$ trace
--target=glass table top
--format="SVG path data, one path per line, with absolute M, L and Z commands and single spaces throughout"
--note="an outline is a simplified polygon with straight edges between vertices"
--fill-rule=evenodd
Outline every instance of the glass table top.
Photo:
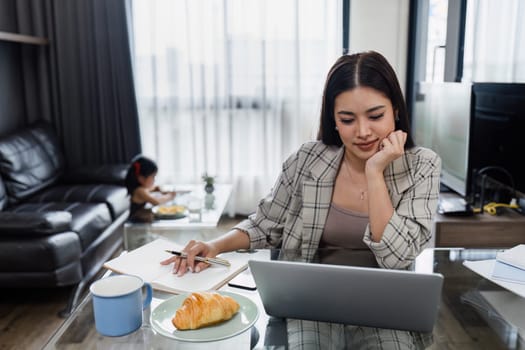
M 492 249 L 426 249 L 416 260 L 413 271 L 425 273 L 432 272 L 441 273 L 444 277 L 444 281 L 438 317 L 433 334 L 433 343 L 429 349 L 458 348 L 497 349 L 524 349 L 525 318 L 525 300 L 474 273 L 463 265 L 463 260 L 481 260 L 494 258 L 497 251 Z M 155 291 L 151 307 L 145 310 L 143 326 L 134 333 L 121 337 L 105 337 L 96 332 L 94 322 L 91 295 L 86 297 L 47 344 L 45 349 L 78 349 L 82 348 L 105 349 L 109 348 L 144 349 L 185 348 L 198 349 L 243 349 L 312 348 L 301 342 L 302 337 L 293 334 L 291 325 L 286 320 L 267 316 L 257 291 L 253 291 L 226 286 L 220 289 L 249 297 L 259 308 L 259 317 L 252 328 L 236 336 L 211 343 L 200 343 L 184 342 L 165 337 L 155 331 L 150 325 L 150 313 L 162 302 L 174 295 Z M 340 249 L 319 249 L 313 253 L 308 255 L 311 262 L 328 264 L 368 266 L 374 260 L 363 251 L 359 252 Z M 304 252 L 294 251 L 271 250 L 270 256 L 283 260 L 304 261 Z M 334 348 L 346 348 L 343 336 L 343 343 L 330 344 Z M 323 348 L 329 345 L 323 342 Z M 248 270 L 242 274 L 249 274 Z

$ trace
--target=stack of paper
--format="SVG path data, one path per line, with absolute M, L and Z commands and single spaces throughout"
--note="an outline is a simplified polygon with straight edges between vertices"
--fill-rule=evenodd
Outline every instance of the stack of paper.
M 494 283 L 499 285 L 520 296 L 525 298 L 525 244 L 521 244 L 503 252 L 498 253 L 496 259 L 469 261 L 467 260 L 462 263 L 468 268 Z
M 467 268 L 496 284 L 524 298 L 525 298 L 525 284 L 505 281 L 500 279 L 493 278 L 492 274 L 494 269 L 495 259 L 488 259 L 490 260 L 464 261 L 463 263 Z
M 525 244 L 521 244 L 512 248 L 497 254 L 492 275 L 493 279 L 499 279 L 504 281 L 525 284 Z

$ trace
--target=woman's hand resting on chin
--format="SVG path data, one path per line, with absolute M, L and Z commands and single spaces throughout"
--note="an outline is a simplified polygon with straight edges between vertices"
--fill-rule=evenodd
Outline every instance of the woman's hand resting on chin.
M 391 162 L 400 157 L 404 154 L 404 147 L 407 137 L 407 133 L 400 130 L 397 130 L 392 132 L 385 138 L 379 143 L 379 148 L 378 152 L 368 159 L 366 163 L 366 173 L 373 172 L 378 172 L 382 173 L 384 170 Z

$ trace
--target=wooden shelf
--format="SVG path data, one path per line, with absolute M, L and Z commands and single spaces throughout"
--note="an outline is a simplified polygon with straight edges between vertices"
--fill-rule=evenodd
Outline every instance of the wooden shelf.
M 512 210 L 508 210 L 499 216 L 494 216 L 486 213 L 465 217 L 458 217 L 436 214 L 434 222 L 435 247 L 441 247 L 489 248 L 508 248 L 520 244 L 525 243 L 525 216 L 518 214 Z M 451 197 L 451 194 L 439 194 L 443 197 Z
M 42 45 L 48 45 L 50 41 L 46 38 L 20 34 L 11 33 L 7 32 L 1 32 L 0 30 L 0 41 L 5 41 L 21 43 L 29 44 Z
M 469 217 L 448 217 L 437 214 L 435 222 L 435 247 L 455 247 L 478 248 L 506 248 L 525 243 L 525 217 L 516 213 L 510 212 L 500 216 L 493 216 L 489 214 L 479 214 Z

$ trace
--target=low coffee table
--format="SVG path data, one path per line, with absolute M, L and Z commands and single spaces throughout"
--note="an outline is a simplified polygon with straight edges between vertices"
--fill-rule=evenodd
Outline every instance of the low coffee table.
M 175 186 L 176 189 L 180 188 L 191 192 L 176 197 L 176 203 L 187 206 L 191 198 L 199 198 L 202 205 L 199 221 L 192 221 L 189 216 L 177 219 L 158 219 L 151 223 L 138 223 L 126 222 L 123 229 L 124 237 L 123 241 L 125 250 L 132 250 L 160 237 L 164 237 L 171 240 L 175 239 L 186 242 L 195 238 L 197 232 L 203 237 L 198 239 L 209 240 L 216 232 L 217 225 L 221 217 L 225 211 L 231 216 L 233 216 L 233 211 L 227 208 L 232 191 L 232 185 L 228 184 L 217 184 L 211 198 L 205 193 L 202 185 L 187 185 Z M 208 198 L 213 200 L 206 203 Z

